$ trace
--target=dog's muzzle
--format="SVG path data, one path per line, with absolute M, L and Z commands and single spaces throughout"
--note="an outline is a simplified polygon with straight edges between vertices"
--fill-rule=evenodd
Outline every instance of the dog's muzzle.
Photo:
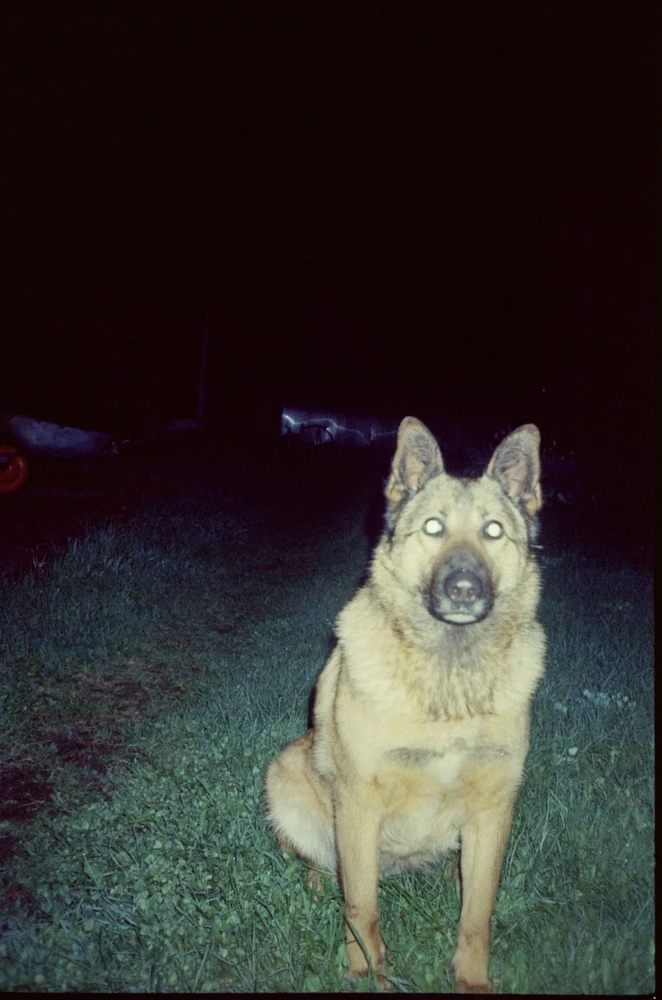
M 446 561 L 436 570 L 426 597 L 426 601 L 429 612 L 437 619 L 453 624 L 464 625 L 477 622 L 488 616 L 493 604 L 493 593 L 489 573 L 485 564 L 472 553 L 464 552 Z

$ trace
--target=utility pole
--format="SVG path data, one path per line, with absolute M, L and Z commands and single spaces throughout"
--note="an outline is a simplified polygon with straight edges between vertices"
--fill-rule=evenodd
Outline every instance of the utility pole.
M 197 411 L 196 415 L 198 422 L 202 422 L 204 409 L 205 389 L 207 358 L 209 341 L 210 323 L 210 306 L 208 303 L 205 310 L 205 315 L 202 332 L 200 365 L 198 385 L 198 396 Z

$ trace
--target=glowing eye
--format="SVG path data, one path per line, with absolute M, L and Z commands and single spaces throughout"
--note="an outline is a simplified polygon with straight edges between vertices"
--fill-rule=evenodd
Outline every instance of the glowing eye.
M 441 535 L 444 531 L 444 524 L 437 518 L 429 518 L 424 525 L 424 531 L 430 535 Z
M 489 521 L 484 528 L 484 535 L 489 538 L 494 539 L 500 538 L 504 533 L 504 527 L 497 521 Z

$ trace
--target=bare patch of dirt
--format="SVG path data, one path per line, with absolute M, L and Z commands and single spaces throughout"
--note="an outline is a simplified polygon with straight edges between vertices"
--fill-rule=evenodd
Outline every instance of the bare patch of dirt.
M 41 809 L 49 804 L 52 798 L 52 785 L 48 782 L 46 770 L 27 763 L 9 763 L 0 770 L 0 822 L 20 822 L 29 820 Z
M 107 771 L 115 753 L 120 745 L 119 739 L 113 740 L 101 739 L 87 727 L 78 727 L 70 730 L 41 730 L 35 733 L 35 737 L 39 742 L 53 744 L 60 761 L 67 764 L 85 768 L 96 774 L 104 775 Z
M 107 679 L 81 672 L 71 676 L 72 687 L 84 690 L 88 711 L 73 723 L 55 725 L 42 716 L 31 735 L 32 755 L 14 761 L 8 756 L 12 752 L 6 744 L 0 744 L 0 756 L 6 759 L 0 767 L 0 824 L 5 823 L 10 829 L 0 837 L 0 867 L 20 848 L 22 835 L 38 812 L 54 808 L 54 789 L 59 768 L 75 774 L 75 785 L 80 794 L 106 798 L 114 789 L 107 777 L 108 768 L 122 755 L 126 740 L 122 722 L 146 715 L 153 697 L 163 700 L 164 695 L 187 691 L 185 685 L 167 675 L 161 668 L 162 664 L 133 659 L 129 659 Z M 27 905 L 20 888 L 0 878 L 0 906 Z M 141 753 L 141 749 L 133 748 L 132 754 Z

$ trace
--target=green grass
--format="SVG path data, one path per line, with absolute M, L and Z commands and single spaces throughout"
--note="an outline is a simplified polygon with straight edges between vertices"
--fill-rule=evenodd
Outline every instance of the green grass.
M 280 853 L 264 821 L 261 778 L 276 751 L 305 728 L 310 688 L 330 648 L 333 620 L 362 577 L 370 547 L 363 530 L 372 488 L 356 463 L 348 470 L 316 468 L 308 480 L 271 472 L 263 479 L 248 475 L 229 490 L 207 475 L 197 490 L 177 493 L 140 511 L 128 528 L 100 527 L 50 565 L 2 588 L 0 606 L 3 646 L 0 685 L 3 766 L 0 835 L 7 856 L 0 896 L 0 989 L 51 991 L 335 991 L 343 987 L 342 902 L 335 882 L 318 895 L 306 891 L 304 865 Z M 543 616 L 550 640 L 547 676 L 534 704 L 532 745 L 495 912 L 491 974 L 501 992 L 642 994 L 654 989 L 652 583 L 648 572 L 626 562 L 545 549 Z M 393 878 L 381 884 L 382 927 L 397 990 L 438 992 L 452 988 L 449 972 L 459 913 L 458 887 L 442 870 Z

